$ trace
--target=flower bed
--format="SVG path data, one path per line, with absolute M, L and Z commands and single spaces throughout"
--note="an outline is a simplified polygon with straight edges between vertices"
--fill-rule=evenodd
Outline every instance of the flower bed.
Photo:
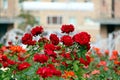
M 93 47 L 88 53 L 91 57 L 91 61 L 90 65 L 86 68 L 86 74 L 85 72 L 84 76 L 86 79 L 87 80 L 119 80 L 120 78 L 120 58 L 118 52 L 119 51 L 113 50 L 111 56 L 109 50 L 104 50 L 104 51 L 99 48 L 95 47 Z
M 22 44 L 27 45 L 26 49 L 24 49 L 19 45 L 9 42 L 9 46 L 2 46 L 0 50 L 0 63 L 2 68 L 7 68 L 7 70 L 0 70 L 1 78 L 1 79 L 6 80 L 14 79 L 21 80 L 62 80 L 67 79 L 72 80 L 76 79 L 77 80 L 84 80 L 83 74 L 85 73 L 84 66 L 88 66 L 90 63 L 90 56 L 86 55 L 87 52 L 90 48 L 90 43 L 89 45 L 90 39 L 90 35 L 86 32 L 81 32 L 71 36 L 70 33 L 74 31 L 74 26 L 70 24 L 71 25 L 62 25 L 61 30 L 63 36 L 59 38 L 56 34 L 50 34 L 50 37 L 48 38 L 44 37 L 42 33 L 44 32 L 44 30 L 42 26 L 37 26 L 33 28 L 32 29 L 29 33 L 25 33 L 22 38 L 21 40 Z M 35 37 L 39 37 L 39 40 L 34 40 Z
M 0 79 L 3 80 L 16 80 L 14 79 L 21 80 L 119 80 L 120 78 L 120 59 L 117 51 L 115 50 L 113 51 L 111 56 L 109 56 L 109 51 L 107 50 L 103 52 L 98 48 L 94 47 L 90 49 L 90 35 L 86 32 L 80 32 L 74 35 L 70 35 L 74 30 L 74 26 L 70 24 L 71 25 L 62 25 L 61 30 L 61 31 L 63 35 L 62 37 L 59 37 L 55 34 L 50 34 L 49 38 L 46 38 L 43 34 L 44 30 L 42 26 L 37 26 L 31 29 L 30 33 L 25 33 L 21 39 L 21 43 L 27 46 L 24 50 L 20 45 L 10 42 L 9 41 L 9 46 L 0 45 L 0 66 L 1 67 L 0 72 Z M 39 37 L 39 40 L 35 40 L 36 37 Z M 16 36 L 16 40 L 18 39 Z

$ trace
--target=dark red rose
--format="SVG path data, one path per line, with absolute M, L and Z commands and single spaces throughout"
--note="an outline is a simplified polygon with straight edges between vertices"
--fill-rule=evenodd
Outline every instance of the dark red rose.
M 80 63 L 85 64 L 83 65 L 88 66 L 90 64 L 91 60 L 90 56 L 86 56 L 86 60 L 82 58 L 78 59 L 80 60 Z
M 28 43 L 26 44 L 31 45 L 35 45 L 36 43 L 36 41 L 34 40 L 32 41 L 28 41 Z
M 6 60 L 7 62 L 8 58 L 6 55 L 2 55 L 2 59 L 1 60 L 5 62 Z
M 23 61 L 27 58 L 19 56 L 18 56 L 18 59 L 19 61 Z
M 18 64 L 17 69 L 21 71 L 25 69 L 30 67 L 30 64 L 28 62 L 25 62 Z
M 10 40 L 8 43 L 9 45 L 13 45 L 13 44 Z
M 45 78 L 54 76 L 53 75 L 52 70 L 48 67 L 41 67 L 43 68 L 38 68 L 37 72 L 36 70 L 36 74 L 37 74 L 42 77 Z
M 90 41 L 90 35 L 86 32 L 81 32 L 73 36 L 73 40 L 81 45 L 85 45 L 89 43 Z
M 50 35 L 50 39 L 52 43 L 52 44 L 57 45 L 59 43 L 59 39 L 56 34 L 52 34 Z
M 51 68 L 53 70 L 54 69 L 55 71 L 55 66 L 52 64 L 48 64 L 47 67 Z
M 10 65 L 6 62 L 2 62 L 2 66 L 5 68 L 9 66 Z
M 14 61 L 9 59 L 8 58 L 7 63 L 11 65 L 15 65 L 17 63 Z
M 43 30 L 42 26 L 37 26 L 31 30 L 32 35 L 35 36 L 40 34 L 44 31 Z
M 55 50 L 55 46 L 52 44 L 45 44 L 44 47 L 44 49 L 50 50 L 54 51 Z
M 29 33 L 25 33 L 23 37 L 22 38 L 22 42 L 23 44 L 30 40 L 31 42 L 32 40 L 32 35 Z
M 57 77 L 61 76 L 61 72 L 60 71 L 55 69 L 55 67 L 54 69 L 52 65 L 52 68 L 48 66 L 48 67 L 37 68 L 39 69 L 36 71 L 36 75 L 37 74 L 42 77 L 45 78 L 55 76 L 59 76 Z
M 69 33 L 74 31 L 74 27 L 71 23 L 70 25 L 62 25 L 61 29 L 62 33 Z
M 60 62 L 59 60 L 56 60 L 53 56 L 52 61 L 53 63 Z
M 50 41 L 45 37 L 43 37 L 38 40 L 39 44 L 40 42 L 47 43 Z
M 90 43 L 86 44 L 87 48 L 87 52 L 90 48 L 90 44 L 88 44 Z
M 36 41 L 34 40 L 32 40 L 32 35 L 29 33 L 28 33 L 24 34 L 24 36 L 22 38 L 22 43 L 26 45 L 35 45 Z
M 62 56 L 67 59 L 71 59 L 70 53 L 62 53 Z
M 60 77 L 62 74 L 60 70 L 53 69 L 53 71 L 52 69 L 53 75 Z
M 35 55 L 34 53 L 34 57 L 33 60 L 37 62 L 43 63 L 48 61 L 48 57 L 44 54 L 40 54 L 36 53 Z
M 18 37 L 18 36 L 16 36 L 15 38 L 17 41 Z
M 54 51 L 47 49 L 44 50 L 45 54 L 47 54 L 47 55 L 52 57 L 55 58 L 57 57 L 57 55 Z
M 73 41 L 71 37 L 69 35 L 65 35 L 61 37 L 61 41 L 62 41 L 64 45 L 68 46 L 72 46 L 73 45 Z
M 55 46 L 55 50 L 60 50 L 61 48 L 61 46 Z

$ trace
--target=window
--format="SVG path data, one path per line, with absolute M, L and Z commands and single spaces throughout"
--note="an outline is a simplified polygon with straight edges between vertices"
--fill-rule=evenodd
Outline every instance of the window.
M 61 17 L 55 16 L 51 17 L 47 17 L 47 23 L 50 24 L 62 24 L 62 17 L 60 16 Z
M 70 17 L 69 19 L 69 23 L 75 25 L 77 24 L 76 18 L 74 17 Z
M 8 0 L 3 0 L 3 8 L 6 9 L 8 8 Z

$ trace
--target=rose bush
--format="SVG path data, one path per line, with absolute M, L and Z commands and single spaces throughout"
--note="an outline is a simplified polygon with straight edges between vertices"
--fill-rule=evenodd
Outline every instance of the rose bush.
M 101 49 L 96 47 L 92 47 L 91 49 L 87 54 L 91 55 L 91 62 L 89 66 L 90 67 L 86 67 L 86 73 L 84 74 L 84 78 L 87 80 L 119 80 L 120 78 L 120 58 L 118 53 L 119 53 L 118 51 L 114 50 L 112 51 L 111 56 L 109 50 L 101 50 Z
M 0 73 L 0 79 L 5 80 L 15 80 L 13 79 L 22 80 L 62 80 L 66 79 L 71 80 L 83 80 L 85 79 L 83 75 L 84 73 L 85 75 L 85 68 L 86 66 L 87 68 L 91 61 L 91 59 L 90 55 L 86 54 L 89 51 L 90 47 L 90 35 L 86 32 L 81 32 L 74 35 L 73 36 L 68 33 L 70 33 L 74 31 L 74 27 L 71 23 L 70 25 L 62 25 L 61 30 L 62 34 L 63 33 L 65 34 L 61 37 L 59 37 L 55 34 L 50 34 L 50 36 L 51 37 L 47 38 L 44 36 L 43 35 L 44 30 L 42 26 L 37 26 L 31 29 L 32 30 L 28 33 L 25 33 L 22 38 L 21 40 L 22 44 L 26 45 L 27 46 L 24 50 L 21 46 L 10 42 L 9 46 L 1 46 L 0 51 L 0 64 L 1 68 Z M 39 37 L 39 40 L 35 40 L 35 37 Z M 7 69 L 5 70 L 2 69 Z

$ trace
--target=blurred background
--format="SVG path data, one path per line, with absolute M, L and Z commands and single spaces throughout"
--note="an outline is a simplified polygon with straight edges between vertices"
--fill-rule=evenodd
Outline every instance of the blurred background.
M 43 34 L 48 35 L 53 32 L 54 33 L 58 34 L 60 37 L 60 28 L 62 24 L 73 24 L 75 27 L 75 32 L 85 31 L 91 34 L 92 38 L 91 39 L 91 44 L 98 47 L 105 49 L 109 49 L 110 50 L 115 49 L 120 50 L 119 46 L 120 46 L 120 0 L 0 0 L 0 43 L 5 44 L 7 44 L 7 41 L 14 41 L 14 39 L 16 36 L 20 37 L 25 33 L 23 32 L 28 32 L 30 29 L 36 25 L 41 25 L 44 27 L 45 33 Z

